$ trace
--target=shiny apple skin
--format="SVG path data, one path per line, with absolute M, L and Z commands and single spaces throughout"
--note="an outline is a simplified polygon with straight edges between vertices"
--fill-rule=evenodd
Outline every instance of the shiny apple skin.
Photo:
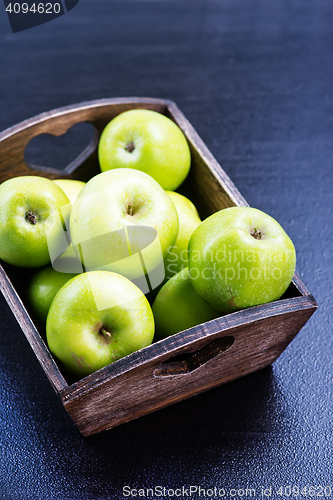
M 48 265 L 39 270 L 33 277 L 28 285 L 27 294 L 29 304 L 34 314 L 41 324 L 41 325 L 45 325 L 48 312 L 51 304 L 56 294 L 65 283 L 77 275 L 76 273 L 64 273 L 56 271 L 51 265 Z
M 197 210 L 194 204 L 185 196 L 173 191 L 166 191 L 166 192 L 175 205 L 178 214 L 179 222 L 179 229 L 177 239 L 174 245 L 170 249 L 165 261 L 165 271 L 166 279 L 169 279 L 184 268 L 188 266 L 188 246 L 190 238 L 195 229 L 200 225 L 201 221 Z
M 232 207 L 220 211 L 207 218 L 192 234 L 189 245 L 189 270 L 192 283 L 197 292 L 215 307 L 225 313 L 231 312 L 245 308 L 270 302 L 279 299 L 287 289 L 293 277 L 296 261 L 296 255 L 294 246 L 290 238 L 276 220 L 258 209 L 247 207 Z
M 73 179 L 56 179 L 52 181 L 55 182 L 65 193 L 69 199 L 70 203 L 73 205 L 81 190 L 82 190 L 86 183 L 85 182 Z
M 194 289 L 189 276 L 188 267 L 184 269 L 167 281 L 158 293 L 154 301 L 152 308 L 156 325 L 156 339 L 162 339 L 179 332 L 206 322 L 218 317 L 222 314 L 214 308 L 211 304 L 200 296 Z
M 33 176 L 22 176 L 7 180 L 0 185 L 0 258 L 13 265 L 23 267 L 40 267 L 50 263 L 49 245 L 56 245 L 64 230 L 64 226 L 68 221 L 71 205 L 68 198 L 61 188 L 52 181 L 43 177 Z M 31 222 L 33 216 L 35 221 Z
M 143 109 L 125 111 L 113 119 L 106 127 L 101 136 L 98 150 L 100 166 L 102 171 L 118 168 L 131 168 L 143 171 L 153 177 L 165 190 L 175 190 L 180 186 L 189 173 L 191 162 L 190 150 L 186 139 L 180 128 L 169 118 L 155 111 Z
M 72 209 L 70 220 L 72 243 L 75 251 L 82 261 L 86 270 L 106 270 L 119 273 L 130 279 L 140 279 L 146 274 L 152 273 L 156 269 L 161 267 L 163 272 L 162 281 L 164 277 L 164 261 L 169 249 L 177 239 L 179 223 L 177 211 L 173 203 L 163 189 L 153 178 L 141 171 L 129 169 L 115 169 L 98 174 L 89 181 L 80 193 Z M 153 239 L 146 244 L 149 231 L 154 233 Z
M 71 279 L 59 290 L 52 303 L 47 317 L 46 330 L 47 340 L 50 350 L 72 377 L 79 379 L 123 357 L 151 344 L 154 336 L 154 320 L 151 308 L 144 294 L 129 280 L 115 273 L 104 271 L 94 271 L 81 274 Z

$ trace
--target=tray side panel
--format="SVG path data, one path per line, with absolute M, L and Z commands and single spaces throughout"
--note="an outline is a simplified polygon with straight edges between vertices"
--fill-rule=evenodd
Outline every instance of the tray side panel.
M 57 392 L 67 387 L 67 383 L 55 363 L 50 353 L 29 316 L 20 298 L 13 287 L 1 265 L 0 266 L 0 289 L 2 293 L 13 313 L 43 369 L 50 381 L 52 385 Z
M 117 115 L 130 109 L 139 108 L 150 109 L 162 113 L 166 112 L 166 102 L 160 99 L 140 98 L 126 98 L 102 99 L 56 109 L 28 119 L 0 133 L 0 183 L 10 178 L 25 175 L 34 175 L 46 177 L 52 179 L 58 178 L 60 175 L 67 178 L 73 178 L 85 181 L 99 172 L 99 167 L 96 149 L 100 134 L 109 121 Z M 64 134 L 74 125 L 81 122 L 88 122 L 94 124 L 96 135 L 92 143 L 83 155 L 82 162 L 75 163 L 67 172 L 49 168 L 38 169 L 27 164 L 24 157 L 25 148 L 30 141 L 39 134 L 50 134 L 56 136 Z
M 156 361 L 148 363 L 111 380 L 106 381 L 87 393 L 63 401 L 64 407 L 76 424 L 83 435 L 88 436 L 111 428 L 209 389 L 260 369 L 271 364 L 283 351 L 314 312 L 315 307 L 308 308 L 287 312 L 276 317 L 270 317 L 223 332 L 223 336 L 234 336 L 235 340 L 233 344 L 227 351 L 220 354 L 190 373 L 178 375 L 159 377 L 153 374 L 160 365 L 156 365 Z
M 186 188 L 195 198 L 199 198 L 200 202 L 205 204 L 204 216 L 207 216 L 221 209 L 233 206 L 248 206 L 246 201 L 228 176 L 221 167 L 190 123 L 176 105 L 175 103 L 169 103 L 168 108 L 168 115 L 183 131 L 188 141 L 190 147 L 192 160 L 191 167 L 191 174 L 189 177 Z

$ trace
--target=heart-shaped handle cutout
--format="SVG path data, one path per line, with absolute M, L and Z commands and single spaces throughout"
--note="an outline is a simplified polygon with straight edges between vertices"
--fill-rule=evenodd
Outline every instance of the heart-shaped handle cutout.
M 60 174 L 68 174 L 72 172 L 77 168 L 97 149 L 98 141 L 98 134 L 95 128 L 91 123 L 86 122 L 82 122 L 72 126 L 66 133 L 60 136 L 55 136 L 46 133 L 38 135 L 29 142 L 25 150 L 25 160 L 28 165 L 34 169 Z

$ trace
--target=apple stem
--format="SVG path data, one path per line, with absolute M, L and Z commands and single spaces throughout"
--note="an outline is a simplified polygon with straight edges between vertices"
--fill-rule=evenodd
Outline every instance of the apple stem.
M 131 216 L 133 215 L 133 209 L 132 202 L 128 201 L 127 204 L 127 214 Z
M 251 233 L 250 233 L 253 238 L 260 240 L 263 238 L 264 234 L 264 233 L 259 230 L 258 231 L 255 227 Z
M 135 147 L 133 143 L 134 142 L 129 142 L 125 148 L 125 150 L 129 152 L 130 153 L 132 153 L 134 151 Z
M 30 211 L 26 213 L 25 218 L 25 219 L 33 225 L 35 225 L 37 222 L 39 217 L 38 216 L 38 215 L 31 211 Z
M 100 330 L 100 331 L 104 336 L 105 338 L 109 338 L 111 337 L 111 333 L 108 331 L 103 327 Z

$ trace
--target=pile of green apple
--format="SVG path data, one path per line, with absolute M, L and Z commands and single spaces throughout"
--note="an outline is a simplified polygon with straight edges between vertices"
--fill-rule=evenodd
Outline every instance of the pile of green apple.
M 29 304 L 33 313 L 45 329 L 48 346 L 63 368 L 76 380 L 160 339 L 234 311 L 279 299 L 287 289 L 293 277 L 296 258 L 293 243 L 279 224 L 271 217 L 257 209 L 246 207 L 226 208 L 201 221 L 195 205 L 187 198 L 176 191 L 190 171 L 191 153 L 184 134 L 174 122 L 159 113 L 147 110 L 129 110 L 115 117 L 105 128 L 100 139 L 98 152 L 101 172 L 86 183 L 67 179 L 51 180 L 36 176 L 15 177 L 4 182 L 0 187 L 0 259 L 14 266 L 37 269 L 27 287 Z

